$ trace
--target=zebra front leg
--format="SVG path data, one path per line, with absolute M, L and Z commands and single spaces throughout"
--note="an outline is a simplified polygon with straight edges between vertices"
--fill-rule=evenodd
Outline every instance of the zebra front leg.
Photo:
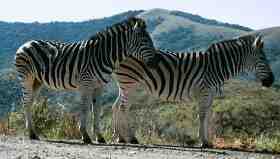
M 137 139 L 134 134 L 135 134 L 131 127 L 130 126 L 129 121 L 130 123 L 129 113 L 128 96 L 128 92 L 121 89 L 119 95 L 112 108 L 113 114 L 112 122 L 113 124 L 113 139 L 120 143 L 120 142 L 125 143 L 125 142 L 134 144 L 138 144 L 139 143 Z
M 211 110 L 211 106 L 213 101 L 213 96 L 210 92 L 206 91 L 208 92 L 202 92 L 204 93 L 200 94 L 199 103 L 199 116 L 200 122 L 199 133 L 199 137 L 202 143 L 202 148 L 212 147 L 212 145 L 209 141 L 209 134 L 208 123 L 209 115 Z
M 95 104 L 97 103 L 95 98 L 93 98 L 92 103 L 94 115 L 94 133 L 96 137 L 96 142 L 101 143 L 106 143 L 105 139 L 104 138 L 100 132 L 100 105 Z
M 80 118 L 80 123 L 79 127 L 82 137 L 83 142 L 87 144 L 91 144 L 92 142 L 87 132 L 87 128 L 86 127 L 88 115 L 89 109 L 89 105 L 91 104 L 90 99 L 90 95 L 87 93 L 82 93 L 81 100 L 81 108 L 79 116 Z
M 32 110 L 34 98 L 36 98 L 40 91 L 41 82 L 40 84 L 35 78 L 35 80 L 30 76 L 26 76 L 24 82 L 22 82 L 23 88 L 23 104 L 25 119 L 26 129 L 28 130 L 29 138 L 33 140 L 39 140 L 39 138 L 36 134 L 36 132 L 33 126 L 32 125 Z

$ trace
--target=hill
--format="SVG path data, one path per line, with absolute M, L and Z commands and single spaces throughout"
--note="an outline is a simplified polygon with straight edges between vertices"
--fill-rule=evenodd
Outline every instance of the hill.
M 187 13 L 174 11 L 170 11 L 161 9 L 153 9 L 148 11 L 140 13 L 139 16 L 147 21 L 149 29 L 157 47 L 177 51 L 186 51 L 205 48 L 211 43 L 213 42 L 231 38 L 251 31 L 251 29 L 243 27 L 236 25 L 232 25 L 210 20 L 205 19 L 201 17 Z
M 231 38 L 239 35 L 259 32 L 264 35 L 266 51 L 272 64 L 273 70 L 279 80 L 280 74 L 280 62 L 279 58 L 280 45 L 278 45 L 280 38 L 280 27 L 264 29 L 265 30 L 253 31 L 252 29 L 238 25 L 225 23 L 214 20 L 210 20 L 193 14 L 177 11 L 172 11 L 160 9 L 153 9 L 146 11 L 130 11 L 101 19 L 95 19 L 82 22 L 62 22 L 40 23 L 36 22 L 32 23 L 14 23 L 0 22 L 0 93 L 0 117 L 9 110 L 14 110 L 10 107 L 15 107 L 19 101 L 20 92 L 19 85 L 14 77 L 13 66 L 14 55 L 18 47 L 26 41 L 33 39 L 45 39 L 71 42 L 83 39 L 86 39 L 96 32 L 101 30 L 110 25 L 131 16 L 138 16 L 145 19 L 147 22 L 148 29 L 151 34 L 156 46 L 163 49 L 167 49 L 177 51 L 187 51 L 205 48 L 213 42 Z M 65 103 L 67 97 L 62 93 L 58 93 L 50 94 L 46 92 L 53 102 Z M 103 102 L 112 101 L 115 96 L 115 89 L 111 89 L 111 87 L 116 88 L 110 85 L 104 96 Z M 71 93 L 71 96 L 68 95 L 67 99 L 70 99 L 76 95 Z M 64 105 L 73 105 L 72 102 L 67 103 Z M 60 98 L 56 98 L 59 94 Z
M 40 23 L 36 22 L 32 23 L 22 23 L 18 22 L 14 23 L 0 22 L 0 59 L 1 57 L 0 65 L 0 69 L 10 68 L 12 65 L 14 55 L 18 47 L 28 40 L 35 39 L 43 39 L 72 42 L 80 40 L 85 39 L 89 37 L 97 32 L 114 23 L 116 23 L 126 18 L 132 16 L 136 16 L 143 11 L 130 11 L 102 19 L 90 20 L 82 22 L 62 22 Z
M 239 34 L 247 31 L 251 31 L 251 29 L 237 25 L 228 24 L 206 19 L 199 16 L 177 11 L 171 11 L 159 9 L 154 9 L 147 11 L 140 10 L 138 11 L 129 11 L 109 17 L 101 19 L 95 19 L 82 22 L 62 22 L 40 23 L 36 22 L 32 23 L 22 23 L 18 22 L 14 23 L 0 22 L 0 58 L 2 59 L 0 62 L 0 69 L 10 68 L 13 61 L 13 57 L 16 50 L 20 45 L 29 40 L 34 39 L 45 39 L 63 41 L 71 42 L 85 39 L 97 32 L 114 23 L 116 23 L 130 16 L 139 16 L 147 20 L 150 32 L 152 33 L 158 47 L 164 46 L 168 49 L 180 51 L 190 48 L 196 48 L 205 47 L 212 41 L 239 35 Z M 172 43 L 175 38 L 177 46 Z

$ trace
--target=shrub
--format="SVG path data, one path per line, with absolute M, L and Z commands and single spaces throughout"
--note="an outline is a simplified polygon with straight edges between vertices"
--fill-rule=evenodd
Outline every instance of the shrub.
M 66 112 L 61 111 L 63 110 L 57 109 L 53 109 L 57 107 L 51 105 L 52 109 L 51 110 L 47 103 L 47 98 L 43 98 L 33 105 L 32 113 L 33 125 L 38 135 L 42 135 L 47 138 L 60 139 L 75 139 L 80 138 L 80 135 L 77 123 L 77 117 L 73 114 Z M 9 114 L 9 127 L 17 132 L 17 134 L 24 133 L 23 130 L 25 130 L 24 116 L 23 109 L 19 109 L 17 112 L 13 112 Z
M 235 80 L 225 84 L 225 96 L 215 99 L 213 104 L 212 115 L 210 121 L 210 132 L 214 142 L 217 147 L 232 147 L 242 149 L 254 149 L 275 152 L 280 152 L 279 144 L 280 138 L 280 92 L 279 88 L 263 89 L 255 83 Z M 197 104 L 192 102 L 186 103 L 163 102 L 147 94 L 140 87 L 135 93 L 131 94 L 129 99 L 132 104 L 130 108 L 131 119 L 130 120 L 131 124 L 136 131 L 136 135 L 141 143 L 158 144 L 192 145 L 199 142 L 198 133 L 199 121 L 198 119 Z M 48 107 L 46 97 L 38 103 L 34 105 L 33 114 L 34 124 L 37 130 L 40 134 L 44 134 L 47 138 L 66 139 L 79 139 L 80 135 L 77 122 L 77 115 L 56 108 L 54 104 Z M 111 107 L 103 106 L 103 110 L 101 114 L 101 129 L 106 141 L 110 141 L 112 137 L 111 124 L 111 118 L 112 114 Z M 24 129 L 23 114 L 21 109 L 17 112 L 10 113 L 9 118 L 9 129 L 15 129 L 18 133 Z M 2 127 L 4 127 L 2 132 L 7 133 L 7 124 L 4 123 Z M 93 126 L 92 116 L 90 116 L 89 123 L 89 128 Z

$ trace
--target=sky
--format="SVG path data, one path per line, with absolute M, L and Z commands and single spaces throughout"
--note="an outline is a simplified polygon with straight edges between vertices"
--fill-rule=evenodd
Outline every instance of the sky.
M 36 0 L 2 0 L 0 7 L 0 21 L 16 22 L 33 22 L 35 21 L 39 22 L 62 21 L 81 21 L 98 18 L 107 17 L 130 10 L 138 10 L 142 9 L 146 10 L 156 8 L 161 8 L 171 10 L 177 10 L 194 14 L 197 14 L 203 17 L 213 19 L 220 21 L 249 27 L 255 29 L 259 29 L 276 26 L 280 26 L 280 0 L 176 0 L 129 0 L 55 0 L 46 0 L 42 1 Z

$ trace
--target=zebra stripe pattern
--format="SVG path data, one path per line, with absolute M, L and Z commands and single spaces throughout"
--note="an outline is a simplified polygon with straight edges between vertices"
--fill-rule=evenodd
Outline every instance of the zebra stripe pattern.
M 256 77 L 261 81 L 263 86 L 270 87 L 274 81 L 274 77 L 263 50 L 263 42 L 260 36 L 247 35 L 235 39 L 214 43 L 204 52 L 180 53 L 166 52 L 160 51 L 160 61 L 156 70 L 149 69 L 144 63 L 134 58 L 128 58 L 125 62 L 120 65 L 120 69 L 116 73 L 116 78 L 119 83 L 119 96 L 113 107 L 113 127 L 115 139 L 126 142 L 138 142 L 129 128 L 128 107 L 128 95 L 130 90 L 135 90 L 135 87 L 139 84 L 143 85 L 149 93 L 164 100 L 186 102 L 192 100 L 198 101 L 199 108 L 200 126 L 199 132 L 203 147 L 207 147 L 211 145 L 208 139 L 208 120 L 209 112 L 214 96 L 222 93 L 224 82 L 238 75 L 243 72 L 256 72 Z
M 66 43 L 50 41 L 34 40 L 27 42 L 20 47 L 16 52 L 15 61 L 16 69 L 19 75 L 23 88 L 23 105 L 25 109 L 26 125 L 31 139 L 39 139 L 32 126 L 32 122 L 31 108 L 34 100 L 39 92 L 41 86 L 44 85 L 50 88 L 57 89 L 75 90 L 80 92 L 81 96 L 80 129 L 84 143 L 90 143 L 91 139 L 86 131 L 86 119 L 90 104 L 95 105 L 95 98 L 102 93 L 103 86 L 110 81 L 112 72 L 119 67 L 119 64 L 129 56 L 134 57 L 152 67 L 154 67 L 155 57 L 156 50 L 150 37 L 146 29 L 145 23 L 142 19 L 133 17 L 112 26 L 103 31 L 98 33 L 89 40 L 72 43 Z M 94 128 L 98 142 L 105 142 L 103 138 L 100 134 L 98 128 Z M 100 119 L 97 117 L 97 121 Z

